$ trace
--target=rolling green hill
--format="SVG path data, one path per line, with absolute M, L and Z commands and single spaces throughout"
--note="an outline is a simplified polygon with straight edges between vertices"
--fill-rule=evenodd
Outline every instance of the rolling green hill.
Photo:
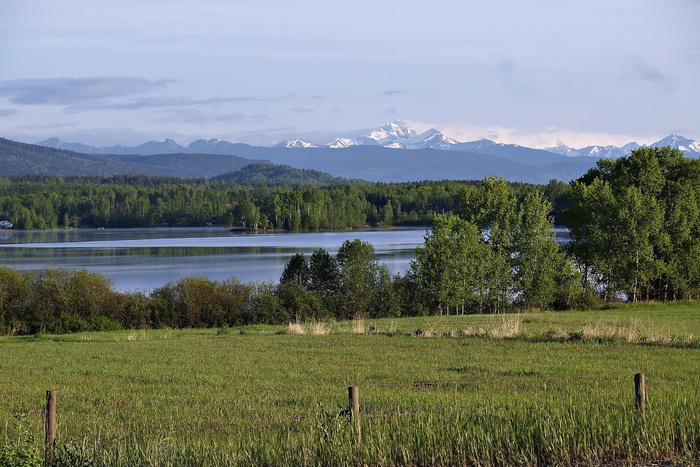
M 309 169 L 298 169 L 285 165 L 277 165 L 269 163 L 255 163 L 247 166 L 237 171 L 227 173 L 213 177 L 212 180 L 244 184 L 260 185 L 264 184 L 270 186 L 287 184 L 285 185 L 320 186 L 342 183 L 363 182 L 360 180 L 350 180 L 339 177 L 334 177 L 331 175 L 320 171 Z

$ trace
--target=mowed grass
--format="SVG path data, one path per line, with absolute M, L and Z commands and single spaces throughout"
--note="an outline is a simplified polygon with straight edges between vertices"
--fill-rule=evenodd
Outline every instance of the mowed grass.
M 333 323 L 300 323 L 305 334 L 286 334 L 287 327 L 262 326 L 216 330 L 164 330 L 1 338 L 0 348 L 0 445 L 19 440 L 17 416 L 36 438 L 43 436 L 43 411 L 46 389 L 58 390 L 58 458 L 75 463 L 86 460 L 96 465 L 462 465 L 638 464 L 655 461 L 694 462 L 700 449 L 700 311 L 697 302 L 667 305 L 624 306 L 602 311 L 485 316 L 453 316 Z M 362 432 L 360 444 L 351 421 L 344 413 L 349 385 L 359 385 Z M 646 373 L 650 404 L 642 417 L 634 401 L 633 374 Z M 515 326 L 518 333 L 499 333 Z

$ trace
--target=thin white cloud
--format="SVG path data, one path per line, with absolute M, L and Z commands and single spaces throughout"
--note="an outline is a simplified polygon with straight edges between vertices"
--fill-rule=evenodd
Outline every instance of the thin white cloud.
M 114 102 L 109 100 L 98 100 L 81 103 L 69 106 L 64 109 L 67 113 L 72 113 L 101 110 L 136 110 L 148 108 L 163 108 L 168 107 L 172 108 L 205 105 L 214 105 L 226 103 L 243 102 L 256 99 L 251 97 L 239 98 L 230 98 L 216 97 L 205 99 L 196 100 L 186 96 L 169 96 L 157 97 L 153 96 L 134 99 L 127 101 Z
M 174 81 L 170 80 L 163 80 L 153 81 L 145 79 L 132 77 L 90 77 L 82 78 L 23 79 L 0 81 L 0 96 L 7 96 L 13 103 L 23 105 L 73 105 L 107 98 L 122 97 L 146 92 L 163 88 Z

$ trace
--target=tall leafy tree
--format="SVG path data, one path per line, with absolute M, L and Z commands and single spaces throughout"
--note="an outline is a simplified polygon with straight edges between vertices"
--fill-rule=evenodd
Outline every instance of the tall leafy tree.
M 515 290 L 513 284 L 513 261 L 514 239 L 519 226 L 518 202 L 513 189 L 503 178 L 491 176 L 484 179 L 481 185 L 477 187 L 467 187 L 462 193 L 460 200 L 460 214 L 463 219 L 474 224 L 485 239 L 491 250 L 489 257 L 483 266 L 487 271 L 490 285 L 488 293 L 492 311 L 497 313 L 508 307 L 512 303 Z
M 358 239 L 345 241 L 340 247 L 336 256 L 340 272 L 340 292 L 343 298 L 342 303 L 345 310 L 345 318 L 351 318 L 363 317 L 367 315 L 375 292 L 378 288 L 381 271 L 379 261 L 372 244 Z
M 490 292 L 493 288 L 488 276 L 490 263 L 493 258 L 492 251 L 485 242 L 483 237 L 474 224 L 464 220 L 453 214 L 448 214 L 435 219 L 432 230 L 425 237 L 424 247 L 416 250 L 416 260 L 411 263 L 411 271 L 433 306 L 437 307 L 440 314 L 449 314 L 450 307 L 461 311 L 483 311 L 491 299 Z
M 320 248 L 311 255 L 308 262 L 310 284 L 309 285 L 309 290 L 319 293 L 322 298 L 326 301 L 333 299 L 339 288 L 340 272 L 338 264 L 335 258 L 330 255 L 327 250 Z
M 559 245 L 554 241 L 554 221 L 550 214 L 553 204 L 538 191 L 527 195 L 525 199 L 520 205 L 518 226 L 514 236 L 512 257 L 514 266 L 513 274 L 519 302 L 526 308 L 549 308 L 559 299 L 568 295 L 569 279 L 574 273 L 573 264 L 569 261 Z

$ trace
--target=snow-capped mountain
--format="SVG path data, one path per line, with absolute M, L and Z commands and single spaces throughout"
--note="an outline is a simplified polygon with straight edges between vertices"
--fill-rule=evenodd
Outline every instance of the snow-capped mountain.
M 634 142 L 626 144 L 625 146 L 617 147 L 612 145 L 604 146 L 599 146 L 595 145 L 579 149 L 575 149 L 567 146 L 560 142 L 556 147 L 544 148 L 551 152 L 571 157 L 582 157 L 609 158 L 613 159 L 629 155 L 631 151 L 640 147 L 640 145 Z
M 454 149 L 455 145 L 460 144 L 455 140 L 447 137 L 436 129 L 431 129 L 413 137 L 407 148 L 412 149 L 423 149 L 428 148 L 449 150 Z
M 395 122 L 386 123 L 379 129 L 360 136 L 357 140 L 358 144 L 367 145 L 377 145 L 386 147 L 405 148 L 412 140 L 416 136 L 416 132 L 408 127 L 405 121 L 400 120 Z
M 693 154 L 700 155 L 700 142 L 695 141 L 678 135 L 672 134 L 661 140 L 651 145 L 653 147 L 660 147 L 669 146 L 680 149 L 688 155 Z
M 446 136 L 437 130 L 431 129 L 420 134 L 409 127 L 405 121 L 399 120 L 400 121 L 390 122 L 383 125 L 378 129 L 362 135 L 355 139 L 338 138 L 324 146 L 331 148 L 344 148 L 359 145 L 363 145 L 380 146 L 390 148 L 415 149 L 441 149 L 448 150 L 453 149 L 458 142 Z
M 632 142 L 620 147 L 611 145 L 607 146 L 589 146 L 584 148 L 578 149 L 571 148 L 560 142 L 556 147 L 544 148 L 548 151 L 572 157 L 587 156 L 585 157 L 606 158 L 613 159 L 630 155 L 633 150 L 647 146 Z M 686 156 L 693 157 L 700 157 L 700 143 L 678 135 L 672 134 L 659 141 L 652 144 L 648 147 L 661 147 L 670 146 L 673 148 L 677 148 L 684 152 Z
M 295 140 L 290 140 L 282 142 L 272 147 L 295 148 L 314 148 L 319 146 L 301 139 L 293 139 Z
M 343 138 L 336 138 L 336 139 L 325 145 L 328 147 L 333 149 L 342 148 L 346 148 L 352 146 L 358 145 L 358 143 L 351 139 Z

